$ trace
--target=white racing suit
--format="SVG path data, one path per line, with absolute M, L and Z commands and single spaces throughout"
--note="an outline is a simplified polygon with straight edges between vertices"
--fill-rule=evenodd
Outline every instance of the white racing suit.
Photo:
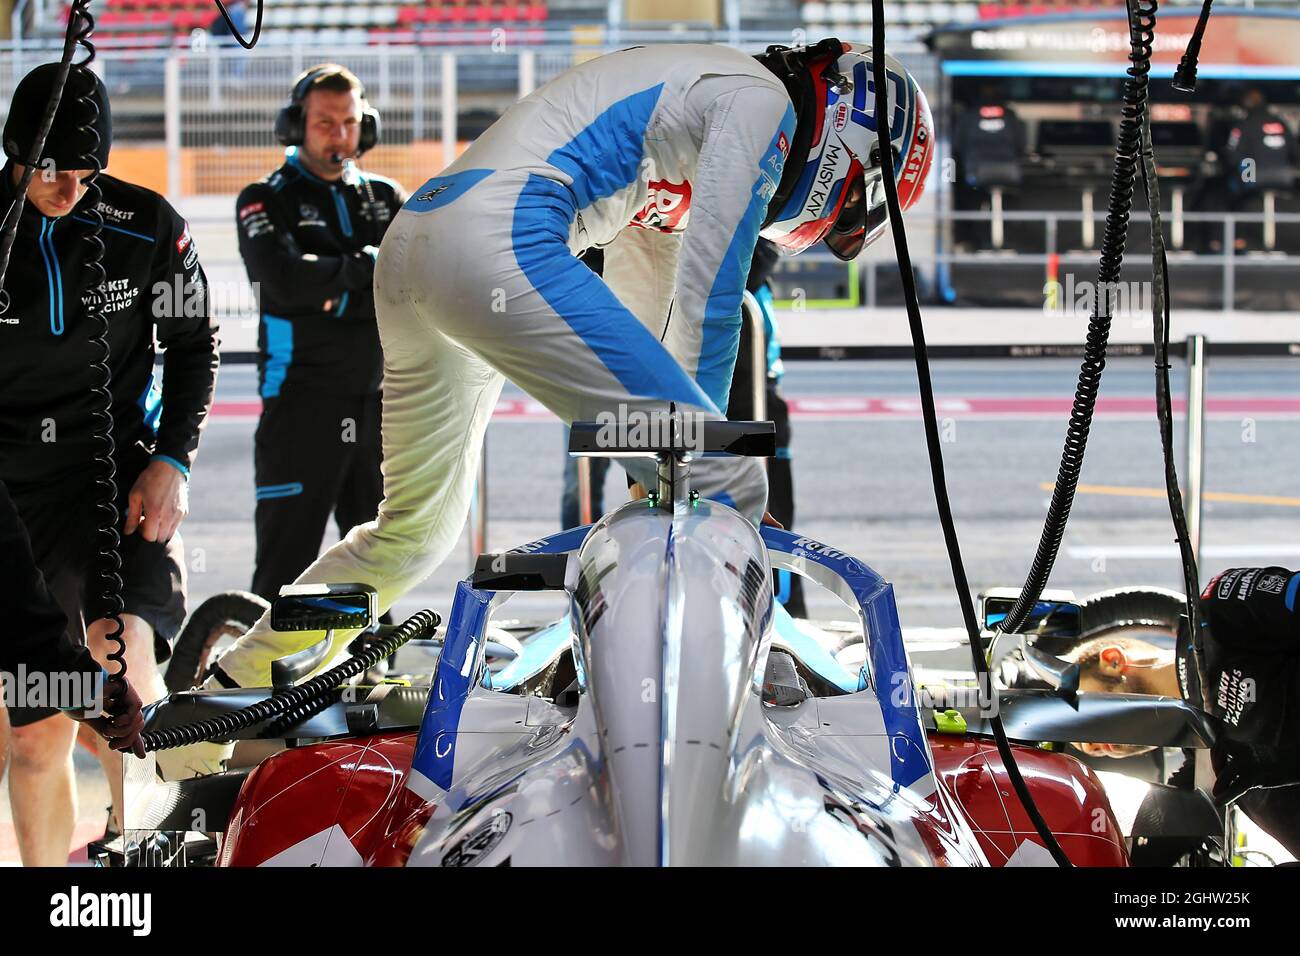
M 569 70 L 510 109 L 447 170 L 415 191 L 383 239 L 375 276 L 376 312 L 384 354 L 383 414 L 384 496 L 376 521 L 355 528 L 300 576 L 298 583 L 363 582 L 377 587 L 382 610 L 428 576 L 449 553 L 465 523 L 485 431 L 506 376 L 565 421 L 595 420 L 601 412 L 664 410 L 670 400 L 683 412 L 722 418 L 738 345 L 741 301 L 752 251 L 794 135 L 795 111 L 781 82 L 752 57 L 726 47 L 670 44 L 613 53 Z M 760 460 L 715 457 L 694 463 L 693 483 L 703 496 L 728 502 L 757 523 L 764 510 L 767 483 Z M 274 633 L 266 615 L 219 662 L 226 675 L 241 686 L 269 685 L 269 663 L 321 640 L 319 632 Z M 604 279 L 588 270 L 574 255 L 594 245 L 605 249 Z M 624 459 L 632 476 L 653 488 L 653 461 Z M 356 635 L 340 631 L 335 651 Z

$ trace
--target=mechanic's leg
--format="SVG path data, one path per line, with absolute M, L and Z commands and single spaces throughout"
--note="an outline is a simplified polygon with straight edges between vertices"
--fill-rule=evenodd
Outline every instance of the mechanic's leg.
M 9 770 L 9 794 L 20 857 L 24 866 L 63 866 L 67 864 L 76 817 L 76 787 L 72 759 L 76 736 L 76 724 L 64 714 L 53 714 L 30 724 L 12 727 L 11 736 L 11 762 Z
M 274 600 L 281 586 L 292 582 L 318 556 L 329 516 L 334 507 L 352 449 L 344 442 L 349 436 L 348 426 L 343 422 L 345 406 L 327 393 L 297 391 L 266 400 L 255 437 L 256 535 L 256 564 L 251 590 L 267 600 Z
M 429 575 L 448 554 L 461 533 L 478 467 L 484 432 L 500 393 L 503 378 L 483 361 L 420 322 L 404 296 L 399 302 L 381 294 L 376 297 L 385 357 L 383 404 L 383 468 L 385 496 L 376 520 L 357 526 L 298 577 L 300 583 L 358 581 L 378 588 L 380 609 L 388 610 L 396 600 Z M 221 660 L 220 669 L 228 679 L 242 686 L 269 686 L 271 662 L 320 641 L 322 632 L 272 632 L 266 615 Z M 345 647 L 358 632 L 352 630 L 335 632 L 335 650 Z
M 166 687 L 156 664 L 154 631 L 146 620 L 131 614 L 122 614 L 124 629 L 122 636 L 126 643 L 125 658 L 128 679 L 145 705 L 167 696 Z M 122 754 L 110 749 L 105 741 L 96 735 L 96 755 L 109 783 L 112 801 L 112 811 L 119 833 L 123 828 L 124 819 Z M 87 645 L 97 661 L 112 674 L 118 666 L 108 660 L 108 655 L 116 649 L 116 644 L 107 637 L 113 628 L 111 620 L 102 619 L 91 624 L 87 631 Z

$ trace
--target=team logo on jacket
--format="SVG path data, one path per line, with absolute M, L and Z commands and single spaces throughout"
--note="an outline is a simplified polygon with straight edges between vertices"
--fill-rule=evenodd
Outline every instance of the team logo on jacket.
M 123 210 L 102 201 L 97 204 L 96 208 L 104 216 L 119 222 L 128 221 L 132 219 L 135 214 L 135 210 Z
M 320 211 L 312 204 L 302 203 L 299 209 L 300 217 L 299 226 L 316 225 L 325 225 L 324 221 L 321 217 Z
M 178 254 L 183 254 L 190 245 L 192 240 L 187 223 L 184 223 L 182 233 L 175 243 Z
M 784 131 L 779 131 L 777 141 L 777 148 L 783 158 L 788 158 L 790 148 L 788 139 Z
M 685 228 L 690 209 L 691 187 L 689 182 L 676 183 L 652 179 L 648 184 L 648 192 L 645 204 L 632 218 L 631 225 L 667 232 L 674 232 Z
M 97 298 L 101 312 L 107 315 L 130 308 L 136 301 L 140 290 L 138 286 L 132 285 L 129 277 L 121 278 L 106 278 L 99 290 L 93 290 L 81 296 L 82 305 L 88 305 Z

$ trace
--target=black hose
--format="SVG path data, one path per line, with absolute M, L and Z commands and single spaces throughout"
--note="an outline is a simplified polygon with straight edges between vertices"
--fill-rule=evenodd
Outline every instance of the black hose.
M 873 77 L 875 88 L 875 115 L 888 211 L 912 337 L 933 488 L 957 594 L 967 632 L 978 685 L 995 694 L 984 652 L 946 485 L 938 422 L 923 325 L 891 157 L 893 153 L 889 138 L 892 118 L 885 65 L 885 53 L 883 0 L 873 0 Z M 1001 760 L 1016 793 L 1044 846 L 1059 866 L 1070 868 L 1072 864 L 1039 811 L 1019 769 L 996 707 L 990 707 L 990 724 Z
M 1156 403 L 1167 497 L 1179 552 L 1193 652 L 1192 656 L 1202 698 L 1197 704 L 1208 712 L 1211 704 L 1207 696 L 1209 685 L 1205 671 L 1201 622 L 1199 571 L 1195 551 L 1191 544 L 1180 487 L 1174 450 L 1172 402 L 1169 377 L 1170 313 L 1168 267 L 1161 217 L 1158 173 L 1151 134 L 1149 111 L 1143 110 L 1141 129 L 1142 180 L 1151 224 L 1153 291 L 1152 301 Z M 1142 0 L 1126 0 L 1130 9 L 1130 18 L 1148 18 L 1153 32 L 1157 0 L 1150 0 L 1150 9 L 1133 9 Z M 1199 27 L 1202 31 L 1210 8 L 1207 0 Z
M 245 49 L 252 49 L 257 43 L 259 39 L 263 20 L 263 0 L 257 0 L 257 7 L 253 32 L 251 39 L 246 40 L 240 31 L 236 28 L 230 15 L 222 0 L 214 0 L 216 5 L 228 28 L 232 37 Z
M 271 696 L 240 710 L 177 727 L 148 732 L 142 735 L 145 751 L 153 751 L 177 748 L 205 741 L 223 741 L 231 739 L 233 734 L 261 722 L 295 712 L 303 716 L 310 715 L 312 705 L 328 697 L 345 681 L 364 672 L 413 639 L 431 638 L 442 620 L 436 612 L 427 609 L 418 611 L 387 635 L 371 644 L 364 652 L 299 685 L 276 692 Z
M 1018 600 L 998 628 L 1005 633 L 1018 633 L 1046 586 L 1062 543 L 1078 485 L 1105 362 L 1112 318 L 1110 297 L 1120 278 L 1141 151 L 1142 125 L 1146 110 L 1156 7 L 1156 0 L 1138 0 L 1129 7 L 1130 51 L 1121 121 L 1112 173 L 1110 196 L 1098 270 L 1098 280 L 1079 376 L 1057 478 L 1038 547 Z

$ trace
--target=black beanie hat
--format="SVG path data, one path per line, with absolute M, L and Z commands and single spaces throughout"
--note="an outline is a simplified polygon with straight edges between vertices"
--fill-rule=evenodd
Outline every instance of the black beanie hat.
M 112 135 L 111 111 L 107 91 L 99 77 L 89 70 L 74 68 L 70 70 L 57 111 L 42 153 L 41 161 L 53 160 L 56 170 L 91 169 L 87 154 L 95 155 L 101 168 L 107 165 Z M 4 153 L 17 163 L 28 164 L 31 150 L 59 70 L 59 63 L 47 63 L 35 68 L 20 81 L 14 92 L 3 132 Z M 98 134 L 98 143 L 92 147 L 93 137 L 81 126 L 88 126 Z M 88 96 L 91 103 L 81 102 L 82 96 Z

